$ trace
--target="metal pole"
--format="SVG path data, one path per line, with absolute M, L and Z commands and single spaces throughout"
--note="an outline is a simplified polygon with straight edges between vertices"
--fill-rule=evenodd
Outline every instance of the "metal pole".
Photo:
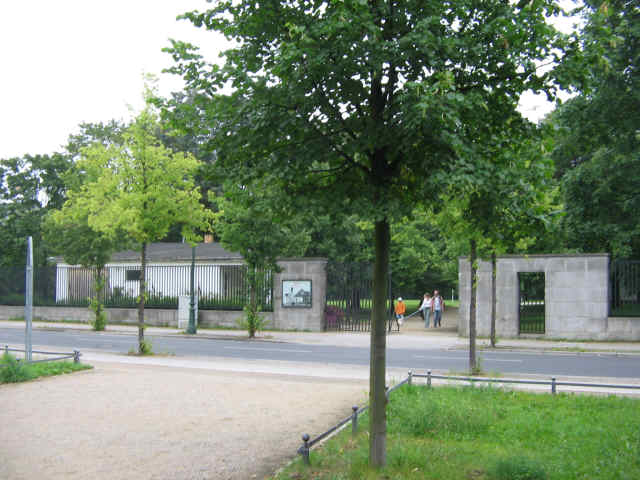
M 26 278 L 25 292 L 26 294 L 25 303 L 25 319 L 26 323 L 25 342 L 25 360 L 29 363 L 32 359 L 32 328 L 33 306 L 33 252 L 32 237 L 28 236 L 27 255 Z
M 195 316 L 195 294 L 194 290 L 195 264 L 195 257 L 196 249 L 195 244 L 192 248 L 192 259 L 190 277 L 190 299 L 189 322 L 187 332 L 189 334 L 197 334 Z
M 352 407 L 352 435 L 356 436 L 358 429 L 358 407 L 357 405 Z
M 309 441 L 310 437 L 309 435 L 305 433 L 302 437 L 304 444 L 299 448 L 298 453 L 302 455 L 304 463 L 307 465 L 310 465 L 310 452 Z

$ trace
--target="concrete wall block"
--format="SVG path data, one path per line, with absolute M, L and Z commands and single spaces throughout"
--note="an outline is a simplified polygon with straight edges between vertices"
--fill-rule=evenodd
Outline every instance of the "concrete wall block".
M 313 261 L 305 263 L 305 273 L 312 275 L 321 275 L 326 274 L 326 267 L 327 261 Z
M 489 261 L 483 260 L 479 260 L 478 263 L 478 272 L 492 272 L 492 263 Z
M 501 270 L 498 270 L 496 278 L 496 286 L 498 291 L 505 289 L 512 289 L 517 287 L 517 272 L 505 272 Z
M 597 257 L 591 257 L 586 259 L 587 265 L 587 271 L 591 272 L 593 271 L 600 272 L 604 272 L 608 279 L 609 271 L 609 266 L 610 260 L 609 255 L 605 255 Z
M 608 317 L 608 326 L 607 337 L 611 339 L 630 341 L 640 341 L 640 318 L 636 317 Z
M 470 263 L 468 257 L 463 257 L 458 259 L 459 272 L 461 273 L 470 271 Z
M 509 259 L 497 258 L 497 268 L 498 272 L 511 273 L 516 273 L 516 259 Z
M 579 257 L 566 258 L 565 262 L 566 272 L 587 272 L 587 259 Z
M 547 281 L 550 289 L 563 288 L 581 288 L 587 286 L 586 279 L 586 272 L 551 272 L 547 274 Z
M 563 258 L 553 257 L 546 259 L 544 270 L 547 275 L 551 273 L 558 272 L 565 272 L 566 268 L 565 263 Z
M 14 306 L 2 306 L 0 309 L 0 320 L 8 320 L 20 318 L 24 318 L 24 307 Z

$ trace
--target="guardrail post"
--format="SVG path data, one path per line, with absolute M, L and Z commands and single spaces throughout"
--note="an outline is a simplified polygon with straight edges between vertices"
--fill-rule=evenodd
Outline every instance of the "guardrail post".
M 310 465 L 310 454 L 309 439 L 310 439 L 309 435 L 305 433 L 302 437 L 304 444 L 298 449 L 298 453 L 302 455 L 303 461 L 305 465 Z
M 556 378 L 554 377 L 552 377 L 551 382 L 551 392 L 554 396 L 556 393 Z
M 431 373 L 430 369 L 427 373 L 427 387 L 430 388 L 431 386 Z
M 358 427 L 358 407 L 357 405 L 352 407 L 352 434 L 354 437 L 357 433 Z
M 8 355 L 9 353 L 9 349 L 8 345 L 5 345 L 4 351 L 5 349 L 5 355 Z
M 413 374 L 411 370 L 409 370 L 408 373 L 408 382 L 407 382 L 410 387 L 412 384 L 412 378 Z
M 385 386 L 385 396 L 388 403 L 389 399 L 389 394 L 390 396 L 389 390 L 389 386 Z
M 73 351 L 74 355 L 74 362 L 75 364 L 79 363 L 80 359 L 80 352 L 77 350 L 75 350 Z

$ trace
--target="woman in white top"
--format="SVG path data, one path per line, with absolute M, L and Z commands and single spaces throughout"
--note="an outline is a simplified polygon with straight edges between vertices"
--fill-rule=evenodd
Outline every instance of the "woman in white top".
M 425 322 L 425 328 L 430 328 L 430 316 L 432 307 L 432 303 L 433 299 L 431 297 L 429 293 L 425 293 L 420 309 L 422 312 Z

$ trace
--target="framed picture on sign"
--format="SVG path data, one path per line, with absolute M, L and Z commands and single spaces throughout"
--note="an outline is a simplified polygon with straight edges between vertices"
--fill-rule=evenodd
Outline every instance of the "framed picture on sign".
M 312 284 L 311 280 L 282 280 L 282 307 L 289 307 L 312 308 Z

